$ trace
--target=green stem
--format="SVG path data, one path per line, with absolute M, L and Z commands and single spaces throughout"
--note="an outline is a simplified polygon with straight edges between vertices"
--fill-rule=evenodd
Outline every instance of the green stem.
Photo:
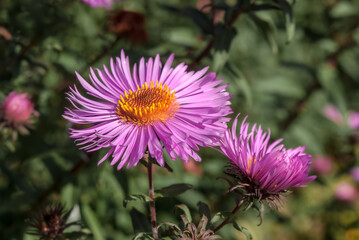
M 149 185 L 149 196 L 151 200 L 150 203 L 150 207 L 151 221 L 153 236 L 156 239 L 158 239 L 158 234 L 157 227 L 156 216 L 155 201 L 153 184 L 152 177 L 152 162 L 149 160 L 147 164 L 148 175 Z
M 227 216 L 227 218 L 218 226 L 213 230 L 214 233 L 218 232 L 221 228 L 227 224 L 228 224 L 228 223 L 233 217 L 241 207 L 243 205 L 244 201 L 240 201 L 242 202 L 236 204 L 235 208 L 234 208 L 229 216 Z

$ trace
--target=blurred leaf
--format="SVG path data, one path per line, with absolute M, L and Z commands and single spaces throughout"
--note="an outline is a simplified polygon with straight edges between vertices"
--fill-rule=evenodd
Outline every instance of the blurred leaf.
M 84 239 L 90 239 L 88 238 L 92 235 L 91 234 L 83 232 L 78 231 L 74 231 L 74 232 L 65 233 L 63 234 L 66 240 L 67 239 L 73 240 Z
M 247 228 L 240 226 L 234 221 L 232 221 L 232 223 L 235 229 L 236 229 L 241 232 L 246 236 L 247 240 L 251 240 L 253 239 L 252 235 Z
M 231 215 L 233 213 L 229 212 L 217 212 L 212 218 L 209 223 L 212 226 L 214 226 L 216 222 L 217 222 L 222 219 L 226 218 L 226 217 Z
M 287 41 L 288 42 L 290 42 L 293 38 L 295 31 L 295 22 L 294 20 L 292 6 L 285 0 L 276 0 L 280 6 L 284 14 L 286 23 Z
M 147 233 L 139 233 L 131 240 L 152 240 L 155 238 L 151 237 L 153 236 Z
M 251 4 L 250 7 L 251 11 L 255 11 L 268 10 L 281 10 L 281 8 L 276 5 L 269 3 L 267 4 Z
M 202 215 L 204 215 L 208 218 L 206 219 L 211 219 L 211 215 L 209 207 L 206 203 L 200 201 L 199 203 L 198 201 L 199 213 Z
M 233 39 L 236 35 L 236 31 L 235 28 L 231 27 L 227 27 L 222 23 L 220 23 L 215 26 L 214 46 L 214 49 L 217 51 L 228 51 L 230 47 L 231 43 Z
M 103 234 L 104 232 L 100 224 L 100 221 L 98 220 L 96 215 L 92 210 L 87 204 L 82 204 L 81 210 L 82 208 L 82 214 L 84 219 L 88 225 L 92 232 L 95 240 L 101 240 L 105 239 Z
M 69 183 L 64 186 L 61 191 L 61 199 L 63 203 L 66 203 L 66 206 L 73 206 L 74 204 L 74 188 L 73 184 Z
M 193 20 L 193 21 L 201 30 L 204 34 L 212 34 L 212 23 L 210 19 L 206 14 L 199 10 L 195 8 L 188 7 L 182 8 L 178 8 L 167 5 L 159 5 L 163 8 L 169 11 L 180 14 L 184 16 L 188 17 Z
M 193 186 L 189 184 L 174 184 L 172 185 L 171 185 L 155 191 L 155 192 L 160 194 L 164 197 L 174 197 L 189 190 L 193 188 Z
M 221 51 L 215 51 L 213 54 L 213 66 L 212 64 L 213 71 L 220 72 L 222 69 L 226 64 L 229 58 L 229 53 L 227 51 L 223 51 L 223 50 Z
M 358 14 L 356 7 L 349 1 L 339 1 L 332 9 L 330 12 L 330 15 L 335 18 L 340 18 L 353 16 Z
M 340 109 L 344 109 L 345 107 L 345 101 L 344 92 L 343 88 L 342 83 L 338 78 L 336 69 L 335 69 L 331 67 L 327 64 L 322 64 L 318 69 L 318 77 L 320 82 L 323 87 L 331 96 L 335 101 L 336 105 L 340 107 Z
M 146 202 L 150 202 L 152 201 L 150 197 L 144 194 L 135 194 L 131 195 L 127 197 L 123 200 L 123 205 L 126 209 L 128 202 L 133 201 L 141 200 L 142 201 Z
M 274 35 L 274 27 L 266 21 L 263 20 L 257 16 L 253 14 L 251 15 L 250 15 L 252 20 L 253 20 L 257 27 L 261 30 L 265 37 L 271 48 L 273 53 L 277 54 L 278 52 L 278 48 Z
M 151 232 L 152 228 L 149 220 L 147 216 L 146 216 L 135 208 L 132 208 L 130 212 L 130 214 L 132 222 L 133 229 L 135 233 L 147 232 Z

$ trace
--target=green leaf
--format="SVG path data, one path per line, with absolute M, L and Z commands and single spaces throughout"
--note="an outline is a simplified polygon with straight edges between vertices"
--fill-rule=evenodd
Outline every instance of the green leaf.
M 69 239 L 71 240 L 71 239 L 75 240 L 84 239 L 90 239 L 91 235 L 92 236 L 91 234 L 79 231 L 75 231 L 73 232 L 65 233 L 63 234 L 65 239 Z
M 179 204 L 181 205 L 176 205 L 176 207 L 182 209 L 186 217 L 189 222 L 192 222 L 192 217 L 190 212 L 187 206 L 183 204 Z
M 206 203 L 199 201 L 201 202 L 198 202 L 199 212 L 201 215 L 205 215 L 208 219 L 211 219 L 211 215 L 209 207 Z
M 134 232 L 136 233 L 147 232 L 151 232 L 151 225 L 149 220 L 147 216 L 142 213 L 135 208 L 132 208 L 130 212 L 131 219 Z
M 223 219 L 228 216 L 231 215 L 231 212 L 220 212 L 216 213 L 210 221 L 209 223 L 211 227 L 212 226 L 218 221 L 221 219 Z
M 241 232 L 246 236 L 247 240 L 251 240 L 253 239 L 252 235 L 247 228 L 240 226 L 234 221 L 232 221 L 234 228 Z
M 357 15 L 357 10 L 355 6 L 351 2 L 347 1 L 342 1 L 335 4 L 335 5 L 330 12 L 330 15 L 335 18 L 339 18 L 348 17 L 355 15 Z
M 214 46 L 215 51 L 219 51 L 223 50 L 227 52 L 229 50 L 231 43 L 233 39 L 236 35 L 236 31 L 235 28 L 231 27 L 227 27 L 222 23 L 220 23 L 215 26 Z
M 221 50 L 223 51 L 215 51 L 213 55 L 213 66 L 212 64 L 213 71 L 217 72 L 221 71 L 226 64 L 229 58 L 229 52 L 225 51 Z
M 188 7 L 184 8 L 177 8 L 167 5 L 162 5 L 164 4 L 160 5 L 160 6 L 168 11 L 169 11 L 180 14 L 187 17 L 191 18 L 194 23 L 201 29 L 203 33 L 208 34 L 212 34 L 212 24 L 211 20 L 206 14 L 199 10 L 195 8 Z
M 87 204 L 82 204 L 81 210 L 82 208 L 82 214 L 85 220 L 92 232 L 95 240 L 101 240 L 105 239 L 103 233 L 102 226 L 101 228 L 100 222 L 97 218 L 95 213 L 92 210 Z
M 263 20 L 257 16 L 253 14 L 251 15 L 250 15 L 252 20 L 253 20 L 257 27 L 261 30 L 265 37 L 271 48 L 273 53 L 277 54 L 278 52 L 278 48 L 274 35 L 274 27 L 269 23 Z
M 123 200 L 123 205 L 126 209 L 128 202 L 133 201 L 140 200 L 146 202 L 150 202 L 153 200 L 150 197 L 144 194 L 135 194 L 131 195 L 127 197 Z
M 161 194 L 161 196 L 166 197 L 174 197 L 187 191 L 188 190 L 193 188 L 193 186 L 189 184 L 174 184 L 172 185 L 171 185 L 155 191 L 157 193 Z
M 284 14 L 286 22 L 287 41 L 288 42 L 290 42 L 293 38 L 295 31 L 295 24 L 293 14 L 292 6 L 285 0 L 277 0 L 277 1 L 281 8 Z
M 190 7 L 182 9 L 182 14 L 191 18 L 195 24 L 197 24 L 200 29 L 201 29 L 203 33 L 207 34 L 211 34 L 212 32 L 212 23 L 209 17 L 204 13 L 195 8 L 188 8 Z
M 150 234 L 141 232 L 142 233 L 138 233 L 132 240 L 152 240 L 154 239 Z
M 281 10 L 281 8 L 276 5 L 274 5 L 270 3 L 268 4 L 251 4 L 250 7 L 251 11 L 255 11 L 270 10 Z

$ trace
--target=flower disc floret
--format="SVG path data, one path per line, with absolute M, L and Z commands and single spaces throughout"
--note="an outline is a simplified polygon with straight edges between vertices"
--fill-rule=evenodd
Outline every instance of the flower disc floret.
M 141 125 L 151 124 L 155 121 L 159 120 L 163 122 L 174 117 L 175 114 L 178 107 L 174 93 L 174 90 L 171 94 L 171 89 L 165 84 L 163 87 L 161 82 L 159 85 L 158 81 L 154 82 L 150 81 L 148 85 L 146 81 L 141 88 L 137 85 L 137 91 L 133 92 L 130 89 L 128 94 L 126 90 L 124 97 L 121 95 L 117 105 L 117 113 L 120 119 L 126 122 L 131 123 L 135 123 Z
M 143 57 L 137 66 L 136 62 L 131 73 L 129 59 L 122 50 L 121 56 L 110 62 L 110 70 L 104 65 L 103 70 L 90 68 L 89 82 L 77 73 L 78 80 L 86 91 L 86 95 L 81 94 L 76 85 L 70 88 L 68 99 L 74 108 L 65 108 L 64 118 L 74 123 L 76 127 L 70 129 L 70 135 L 81 148 L 89 152 L 105 148 L 109 149 L 107 153 L 99 162 L 100 163 L 112 156 L 111 165 L 118 164 L 117 169 L 122 168 L 126 163 L 128 167 L 136 165 L 147 150 L 151 157 L 156 159 L 159 165 L 164 166 L 163 148 L 164 148 L 172 159 L 180 158 L 187 162 L 192 158 L 198 161 L 202 160 L 195 151 L 199 150 L 199 146 L 218 146 L 220 137 L 224 135 L 229 118 L 225 116 L 231 113 L 230 102 L 230 96 L 226 89 L 227 85 L 219 85 L 223 80 L 217 78 L 215 73 L 206 73 L 208 67 L 196 72 L 187 70 L 187 65 L 182 63 L 173 68 L 171 67 L 174 57 L 171 53 L 163 68 L 158 54 L 155 59 L 150 58 L 146 63 Z M 77 129 L 79 124 L 86 127 Z

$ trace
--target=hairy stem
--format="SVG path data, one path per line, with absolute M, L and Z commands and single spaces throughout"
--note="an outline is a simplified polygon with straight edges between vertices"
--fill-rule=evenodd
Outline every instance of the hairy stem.
M 149 187 L 149 196 L 151 200 L 150 203 L 150 207 L 151 221 L 153 236 L 156 239 L 158 239 L 157 225 L 156 218 L 155 200 L 154 195 L 154 191 L 152 177 L 152 162 L 150 161 L 148 161 L 147 166 L 148 173 Z

